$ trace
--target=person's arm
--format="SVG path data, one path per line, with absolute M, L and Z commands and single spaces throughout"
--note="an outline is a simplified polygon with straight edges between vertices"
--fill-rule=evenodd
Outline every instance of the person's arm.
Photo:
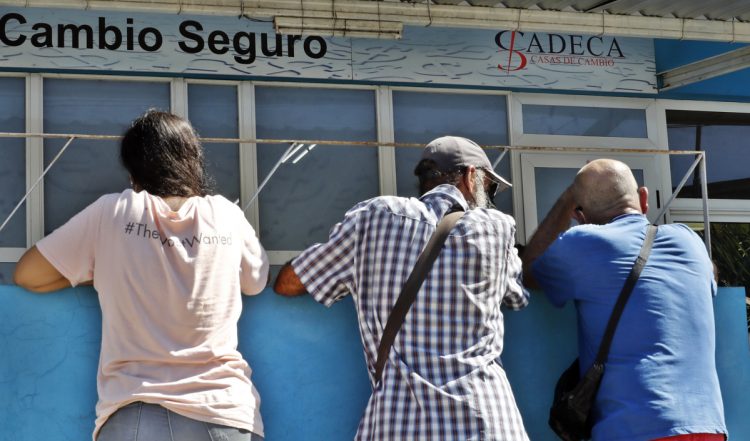
M 306 290 L 300 279 L 289 261 L 283 266 L 278 274 L 273 288 L 276 293 L 283 296 L 299 296 L 305 294 Z
M 297 257 L 283 266 L 274 283 L 274 291 L 283 296 L 298 296 L 308 292 L 314 300 L 328 307 L 350 293 L 354 283 L 355 252 L 356 234 L 359 215 L 369 203 L 366 201 L 357 205 L 348 211 L 343 220 L 332 228 L 327 242 L 315 244 L 305 250 Z
M 35 245 L 27 250 L 18 262 L 15 269 L 13 277 L 14 283 L 30 291 L 41 293 L 46 293 L 66 288 L 72 285 L 39 251 Z
M 82 284 L 91 284 L 94 274 L 95 249 L 99 234 L 99 226 L 102 210 L 114 202 L 115 195 L 101 197 L 25 252 L 16 266 L 13 278 L 16 284 L 31 291 L 44 293 Z
M 532 263 L 543 254 L 552 243 L 557 239 L 560 234 L 568 229 L 576 207 L 571 188 L 569 186 L 558 199 L 553 207 L 539 226 L 524 249 L 522 256 L 523 266 L 523 282 L 525 287 L 530 288 L 540 288 L 532 273 Z
M 255 295 L 260 293 L 267 285 L 269 281 L 269 264 L 267 255 L 258 238 L 254 230 L 241 212 L 237 209 L 237 215 L 239 222 L 240 237 L 242 238 L 243 242 L 241 254 L 240 273 L 240 288 L 242 293 L 246 295 Z

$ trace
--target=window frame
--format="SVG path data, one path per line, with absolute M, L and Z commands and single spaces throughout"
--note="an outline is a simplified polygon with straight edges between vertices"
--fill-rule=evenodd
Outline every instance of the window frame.
M 389 142 L 380 138 L 381 134 L 380 125 L 383 117 L 389 114 L 381 115 L 381 111 L 387 112 L 387 109 L 381 108 L 390 94 L 379 92 L 380 87 L 375 85 L 301 82 L 247 81 L 248 87 L 252 89 L 252 98 L 251 103 L 253 116 L 250 122 L 252 135 L 249 139 L 257 139 L 255 100 L 255 87 L 278 87 L 305 89 L 370 90 L 372 90 L 374 95 L 376 120 L 376 134 L 378 142 Z M 393 147 L 378 146 L 378 171 L 380 195 L 387 194 L 395 194 L 395 152 L 391 153 L 393 157 L 392 164 L 393 169 L 390 173 L 387 168 L 391 165 L 387 158 L 382 158 L 383 151 L 388 156 L 387 148 L 393 149 Z M 248 183 L 251 191 L 240 198 L 244 201 L 248 199 L 257 191 L 259 178 L 258 171 L 257 143 L 247 143 L 251 150 L 245 154 L 252 163 L 252 171 L 254 182 Z M 271 265 L 283 265 L 300 254 L 304 250 L 289 250 L 269 249 L 264 247 Z M 245 214 L 258 235 L 260 235 L 260 221 L 259 198 L 253 203 Z M 391 174 L 394 181 L 383 184 L 384 179 L 389 179 Z M 384 189 L 388 190 L 391 184 L 393 193 L 383 193 Z M 241 155 L 241 160 L 247 159 Z M 264 238 L 260 237 L 262 244 Z M 392 129 L 392 117 L 390 121 Z
M 606 147 L 656 149 L 660 147 L 660 136 L 658 127 L 653 123 L 657 116 L 658 108 L 654 99 L 613 97 L 569 94 L 519 93 L 513 95 L 512 113 L 515 121 L 514 134 L 515 145 L 522 146 L 540 146 L 553 144 L 558 147 Z M 523 105 L 537 105 L 594 108 L 607 108 L 641 110 L 645 111 L 647 138 L 562 135 L 528 134 L 523 131 Z M 571 103 L 571 97 L 576 99 Z
M 668 125 L 666 115 L 667 110 L 676 110 L 702 112 L 741 113 L 750 114 L 750 103 L 710 101 L 660 99 L 658 103 L 659 120 L 663 122 L 664 140 L 664 145 L 669 145 L 667 130 Z M 710 221 L 729 223 L 750 223 L 750 199 L 712 199 L 709 192 L 708 197 L 708 205 Z M 677 222 L 704 222 L 703 213 L 702 198 L 682 198 L 676 197 L 668 210 L 670 220 Z M 666 188 L 671 189 L 671 168 L 668 162 L 665 173 L 669 180 Z
M 29 103 L 30 99 L 29 92 L 29 74 L 8 73 L 2 72 L 0 77 L 5 78 L 14 78 L 24 80 L 25 87 L 24 120 L 24 125 L 27 132 L 29 131 L 30 121 Z M 0 263 L 16 263 L 27 248 L 15 247 L 0 247 Z M 26 215 L 25 242 L 27 247 L 33 243 L 30 233 L 33 228 L 34 220 L 32 217 L 33 211 L 31 197 L 26 202 L 25 207 Z M 33 152 L 30 148 L 29 138 L 27 136 L 25 144 L 25 188 L 28 188 L 33 181 L 29 182 L 31 165 L 34 158 Z M 0 221 L 1 224 L 5 220 L 6 214 Z
M 522 163 L 523 147 L 540 147 L 571 148 L 568 153 L 548 152 L 542 154 L 558 157 L 571 154 L 576 155 L 574 148 L 601 149 L 603 156 L 626 161 L 630 153 L 611 152 L 614 149 L 637 150 L 668 150 L 666 139 L 666 125 L 663 120 L 664 114 L 661 110 L 656 99 L 608 96 L 597 96 L 576 94 L 514 93 L 511 100 L 511 143 L 516 149 L 511 151 L 512 175 L 521 179 L 525 178 Z M 643 109 L 646 114 L 646 122 L 647 138 L 607 137 L 525 134 L 523 130 L 523 104 L 575 107 L 588 107 L 635 109 Z M 534 208 L 536 195 L 524 186 L 514 186 L 514 210 L 517 226 L 517 241 L 523 244 L 527 243 L 538 224 L 526 220 L 529 198 L 534 198 Z M 664 190 L 670 188 L 669 161 L 667 154 L 652 153 L 656 174 L 654 181 L 656 188 L 649 188 L 655 198 L 658 191 L 658 204 L 651 206 L 651 210 L 659 211 L 661 205 L 668 197 Z M 536 218 L 536 211 L 531 218 Z M 597 154 L 586 152 L 591 155 Z
M 524 226 L 526 234 L 524 239 L 527 244 L 531 234 L 541 221 L 537 216 L 536 179 L 535 168 L 568 168 L 577 169 L 584 165 L 587 160 L 594 159 L 600 156 L 595 153 L 556 153 L 520 152 L 524 195 Z M 659 180 L 660 170 L 653 160 L 652 155 L 633 153 L 619 154 L 615 157 L 633 168 L 643 169 L 644 185 L 649 188 L 656 187 Z M 649 192 L 649 206 L 656 206 L 656 192 Z M 654 222 L 653 216 L 657 214 L 657 210 L 649 211 L 649 219 Z
M 381 142 L 394 142 L 395 138 L 394 117 L 394 111 L 392 91 L 409 92 L 443 94 L 451 94 L 480 95 L 485 96 L 490 95 L 505 96 L 506 100 L 506 125 L 508 132 L 508 147 L 515 146 L 514 142 L 512 108 L 511 101 L 515 94 L 508 90 L 463 89 L 449 88 L 430 88 L 411 86 L 401 86 L 397 87 L 390 87 L 389 99 L 387 103 L 389 107 L 390 117 L 390 141 L 381 140 Z M 521 179 L 521 174 L 514 169 L 513 152 L 511 149 L 502 161 L 510 161 L 511 176 L 504 176 L 512 185 L 515 178 L 519 183 Z M 522 197 L 520 189 L 520 185 L 513 185 L 510 190 L 505 190 L 511 192 L 512 205 L 515 213 L 522 213 L 516 204 L 516 200 Z M 392 151 L 393 159 L 391 164 L 393 176 L 393 193 L 383 193 L 395 195 L 397 187 L 396 174 L 395 147 L 388 147 Z M 518 217 L 521 214 L 513 214 L 519 224 Z
M 188 118 L 188 85 L 201 84 L 237 87 L 240 139 L 254 140 L 256 136 L 255 107 L 255 86 L 274 87 L 367 90 L 372 90 L 375 95 L 377 142 L 394 143 L 394 124 L 393 91 L 440 94 L 493 95 L 505 96 L 509 146 L 514 147 L 507 156 L 510 162 L 511 180 L 516 182 L 512 189 L 513 205 L 517 221 L 519 242 L 524 242 L 529 235 L 526 230 L 530 228 L 527 211 L 536 204 L 528 202 L 533 188 L 526 188 L 521 160 L 524 147 L 576 147 L 601 148 L 604 155 L 617 157 L 628 153 L 608 153 L 610 149 L 645 149 L 668 150 L 666 116 L 666 109 L 750 113 L 750 104 L 700 101 L 665 100 L 644 98 L 538 93 L 518 93 L 507 90 L 451 88 L 278 81 L 253 81 L 172 77 L 39 73 L 0 73 L 4 77 L 26 78 L 26 133 L 42 133 L 43 95 L 43 81 L 48 78 L 95 81 L 95 80 L 170 83 L 170 111 Z M 524 134 L 523 129 L 523 104 L 532 104 L 589 107 L 642 109 L 646 112 L 647 138 L 596 137 Z M 257 148 L 256 143 L 239 143 L 240 201 L 245 206 L 258 187 Z M 43 186 L 39 185 L 29 197 L 26 204 L 27 226 L 27 246 L 31 245 L 43 237 L 44 225 Z M 396 148 L 392 146 L 378 146 L 379 195 L 392 195 L 396 194 Z M 750 217 L 750 201 L 738 201 L 710 200 L 712 218 L 718 221 L 748 221 Z M 43 138 L 27 137 L 26 142 L 26 187 L 30 186 L 43 171 Z M 673 217 L 685 221 L 702 220 L 702 211 L 699 200 L 676 199 L 665 215 L 665 221 Z M 656 189 L 672 189 L 668 155 L 655 155 L 656 171 L 663 177 Z M 301 250 L 268 250 L 271 264 L 282 264 L 298 254 Z M 0 248 L 0 262 L 16 262 L 25 250 L 20 248 Z M 260 231 L 258 204 L 252 204 L 245 214 L 255 231 Z M 661 203 L 668 199 L 668 194 L 662 192 Z

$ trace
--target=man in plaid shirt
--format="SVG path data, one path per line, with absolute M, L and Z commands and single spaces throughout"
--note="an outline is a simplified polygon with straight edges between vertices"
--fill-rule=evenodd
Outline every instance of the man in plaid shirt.
M 273 288 L 281 295 L 300 295 L 307 291 L 320 303 L 329 306 L 349 294 L 353 294 L 367 364 L 374 389 L 357 432 L 356 440 L 426 440 L 457 441 L 480 440 L 529 441 L 499 357 L 503 347 L 504 326 L 501 305 L 514 309 L 523 308 L 528 302 L 528 294 L 521 284 L 521 262 L 514 247 L 515 222 L 511 217 L 491 208 L 491 199 L 499 187 L 506 188 L 511 184 L 495 173 L 484 151 L 475 143 L 465 138 L 446 136 L 428 143 L 416 170 L 422 195 L 419 199 L 384 196 L 359 203 L 347 212 L 343 221 L 332 228 L 328 242 L 313 245 L 281 270 Z M 432 269 L 426 278 L 393 344 L 380 383 L 373 380 L 378 347 L 389 315 L 418 257 L 443 216 L 456 208 L 467 211 L 453 229 Z

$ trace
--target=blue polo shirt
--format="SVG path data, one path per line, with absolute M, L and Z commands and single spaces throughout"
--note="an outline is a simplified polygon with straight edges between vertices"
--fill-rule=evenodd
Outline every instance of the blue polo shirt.
M 712 297 L 716 292 L 711 263 L 701 239 L 684 224 L 659 225 L 652 252 L 625 308 L 614 337 L 595 405 L 593 439 L 597 441 L 646 441 L 661 437 L 693 433 L 726 433 L 721 395 L 715 364 L 715 333 Z M 583 225 L 574 227 L 563 233 L 532 266 L 533 275 L 554 305 L 561 306 L 568 301 L 575 301 L 578 319 L 578 343 L 582 373 L 592 364 L 614 305 L 644 240 L 648 219 L 639 213 L 619 216 L 606 225 Z

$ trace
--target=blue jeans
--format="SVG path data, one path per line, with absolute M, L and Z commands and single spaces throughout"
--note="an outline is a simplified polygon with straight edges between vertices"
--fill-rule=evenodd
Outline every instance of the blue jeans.
M 245 430 L 191 419 L 175 413 L 155 404 L 149 404 L 141 402 L 134 402 L 119 409 L 108 419 L 98 434 L 97 441 L 263 441 L 263 437 Z

